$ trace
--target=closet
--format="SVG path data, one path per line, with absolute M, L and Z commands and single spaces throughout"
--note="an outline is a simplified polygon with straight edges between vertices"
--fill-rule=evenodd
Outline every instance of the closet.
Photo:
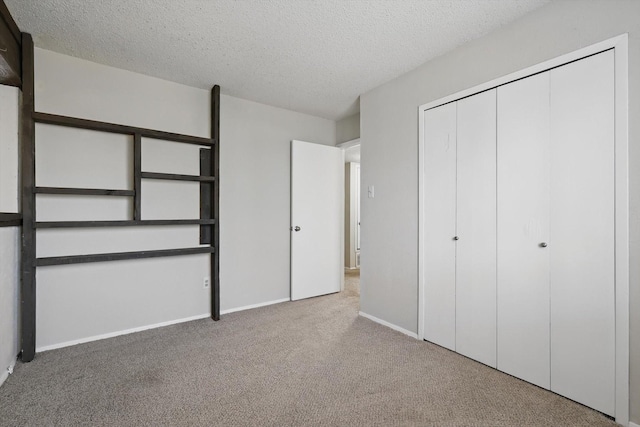
M 424 247 L 423 338 L 610 415 L 615 415 L 615 264 L 614 51 L 610 50 L 423 111 L 424 159 L 423 213 Z
M 426 339 L 492 366 L 496 367 L 496 315 L 496 132 L 496 90 L 494 89 L 427 111 L 425 115 L 425 127 L 428 131 L 429 143 L 425 145 L 425 223 L 432 225 L 425 228 L 426 251 L 425 268 L 427 286 L 425 301 L 428 320 L 425 324 Z

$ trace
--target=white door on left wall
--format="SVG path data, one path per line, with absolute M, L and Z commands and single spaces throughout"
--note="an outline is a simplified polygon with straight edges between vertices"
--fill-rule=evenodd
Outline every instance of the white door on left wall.
M 340 292 L 342 276 L 342 253 L 343 189 L 344 185 L 343 154 L 339 148 L 293 140 L 291 147 L 291 300 L 297 300 L 331 293 Z

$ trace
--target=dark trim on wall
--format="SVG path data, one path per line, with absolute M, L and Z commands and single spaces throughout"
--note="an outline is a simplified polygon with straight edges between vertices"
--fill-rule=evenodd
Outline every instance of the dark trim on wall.
M 0 0 L 0 16 L 8 28 L 12 36 L 17 43 L 21 46 L 22 40 L 22 35 L 20 30 L 13 18 L 4 1 Z
M 18 213 L 0 213 L 0 227 L 7 227 L 22 226 L 22 214 Z
M 216 179 L 211 187 L 211 195 L 212 207 L 211 218 L 215 220 L 213 228 L 212 243 L 212 247 L 216 249 L 211 256 L 211 272 L 212 276 L 211 303 L 212 319 L 216 321 L 220 319 L 220 280 L 219 276 L 220 230 L 219 212 L 220 178 L 219 166 L 220 160 L 220 146 L 219 142 L 220 132 L 220 86 L 216 85 L 212 88 L 211 101 L 211 139 L 217 143 L 212 147 L 211 160 L 211 170 L 212 174 Z
M 143 137 L 148 138 L 205 146 L 213 146 L 216 141 L 206 138 L 178 134 L 156 130 L 135 127 L 91 120 L 77 118 L 59 115 L 37 112 L 33 112 L 33 119 L 38 123 L 54 125 L 112 133 L 132 135 L 139 134 Z
M 36 283 L 35 270 L 36 244 L 34 222 L 35 224 L 35 124 L 33 116 L 35 102 L 34 93 L 34 47 L 32 38 L 30 34 L 22 33 L 22 95 L 20 125 L 21 198 L 23 221 L 22 234 L 21 267 L 21 292 L 20 296 L 21 306 L 20 314 L 21 322 L 21 361 L 26 362 L 33 360 L 35 354 L 36 334 Z

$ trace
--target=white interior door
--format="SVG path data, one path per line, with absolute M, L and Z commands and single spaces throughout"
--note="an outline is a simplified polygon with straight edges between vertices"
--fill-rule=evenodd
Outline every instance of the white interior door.
M 456 103 L 450 103 L 424 112 L 424 161 L 425 169 L 424 183 L 424 282 L 424 339 L 455 351 L 455 316 L 456 284 L 455 275 L 456 195 Z
M 494 89 L 457 101 L 457 235 L 459 239 L 456 244 L 456 352 L 496 368 L 496 90 Z
M 291 300 L 297 300 L 340 291 L 342 274 L 342 233 L 344 209 L 343 205 L 344 177 L 343 153 L 339 148 L 299 141 L 292 141 L 291 150 Z
M 614 51 L 608 51 L 550 71 L 551 103 L 551 239 L 549 243 L 551 292 L 551 390 L 610 415 L 615 415 L 615 298 L 614 161 Z
M 497 154 L 497 363 L 498 369 L 544 388 L 550 388 L 549 277 L 549 250 L 545 247 L 549 239 L 550 146 L 549 139 L 549 73 L 546 72 L 499 87 L 497 94 L 498 111 Z

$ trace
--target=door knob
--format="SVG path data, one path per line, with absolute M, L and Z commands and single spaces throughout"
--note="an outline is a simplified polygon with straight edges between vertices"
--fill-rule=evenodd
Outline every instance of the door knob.
M 302 229 L 298 226 L 294 226 L 296 227 L 292 227 L 292 230 L 297 232 L 301 230 Z
M 459 237 L 458 236 L 454 236 L 453 239 L 453 240 L 458 241 L 459 239 Z
M 543 242 L 539 244 L 540 247 L 545 248 L 548 246 L 546 242 Z

